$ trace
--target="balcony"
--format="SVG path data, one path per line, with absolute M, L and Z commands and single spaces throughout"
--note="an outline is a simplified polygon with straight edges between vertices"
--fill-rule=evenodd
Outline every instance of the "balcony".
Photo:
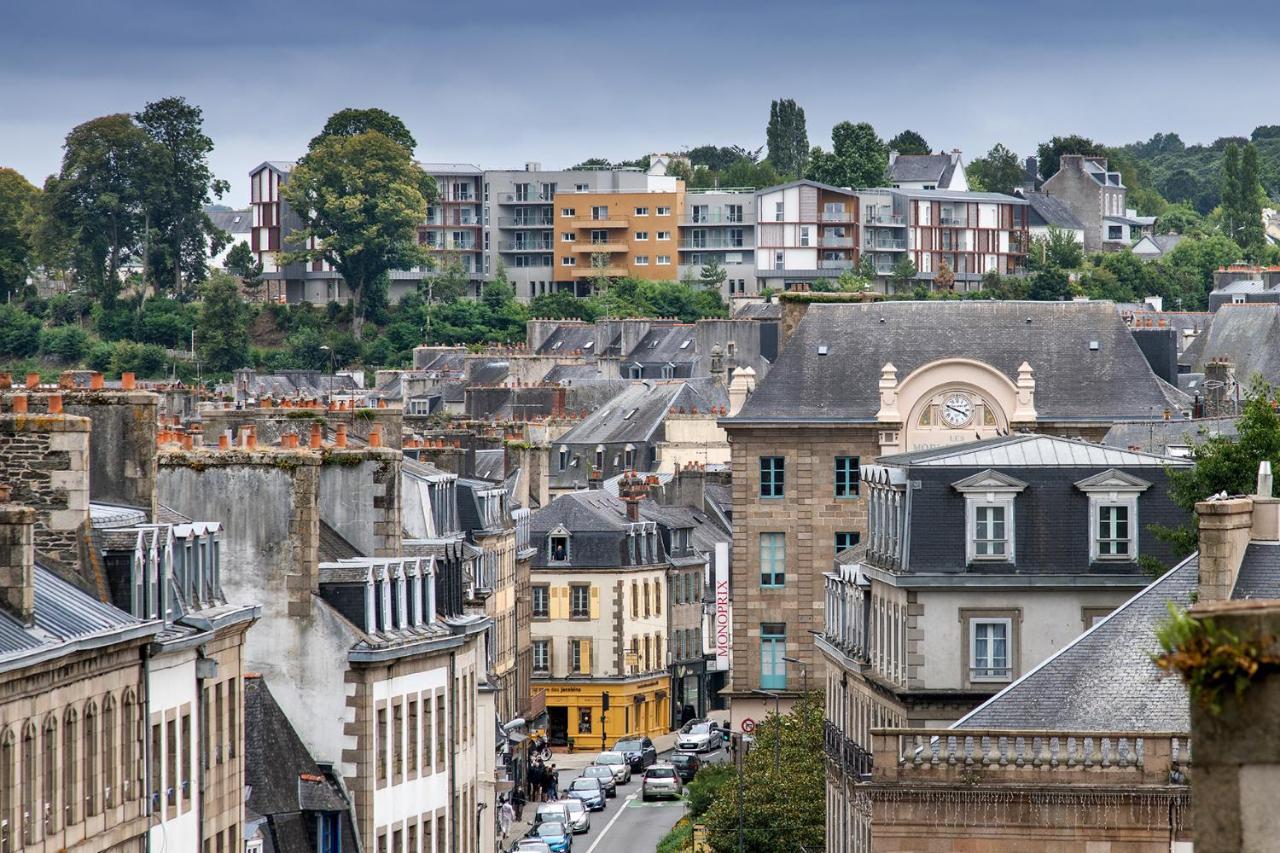
M 554 220 L 550 217 L 499 217 L 497 221 L 500 228 L 551 228 L 554 224 Z
M 941 215 L 939 218 L 939 225 L 945 227 L 968 227 L 968 222 L 967 217 L 960 218 Z
M 442 229 L 464 227 L 470 228 L 481 227 L 481 222 L 478 220 L 466 220 L 458 218 L 451 220 L 444 219 L 428 220 L 423 223 L 423 227 L 431 229 Z
M 897 214 L 873 213 L 868 212 L 864 217 L 863 224 L 870 225 L 905 226 L 905 217 Z
M 478 244 L 471 242 L 459 242 L 448 241 L 440 243 L 429 243 L 423 244 L 423 248 L 429 251 L 470 252 L 478 251 Z
M 707 237 L 709 238 L 687 238 L 680 240 L 679 249 L 696 250 L 742 250 L 748 248 L 744 239 L 736 241 Z
M 626 218 L 616 216 L 602 219 L 589 218 L 573 219 L 570 226 L 577 229 L 615 229 L 627 228 L 629 224 Z
M 853 248 L 853 239 L 850 235 L 846 237 L 819 237 L 819 246 L 827 248 Z
M 627 271 L 626 268 L 617 266 L 593 267 L 572 267 L 571 276 L 576 279 L 603 277 L 620 277 L 626 275 Z
M 627 244 L 620 242 L 584 242 L 580 243 L 577 242 L 570 244 L 572 252 L 603 253 L 625 252 L 628 248 Z
M 847 211 L 824 211 L 820 212 L 820 222 L 830 222 L 845 223 L 853 221 L 852 213 Z
M 739 225 L 746 224 L 745 214 L 730 216 L 722 212 L 695 213 L 687 212 L 680 218 L 680 223 L 686 225 Z
M 818 269 L 822 270 L 841 271 L 851 271 L 854 267 L 853 261 L 849 259 L 823 259 L 818 261 Z
M 514 193 L 502 193 L 498 194 L 498 200 L 500 204 L 545 204 L 554 201 L 554 194 L 545 192 L 532 192 L 524 194 Z
M 844 736 L 843 730 L 827 719 L 823 725 L 824 745 L 824 753 L 833 766 L 848 775 L 863 779 L 870 777 L 873 767 L 873 755 L 854 741 Z
M 479 203 L 479 197 L 472 195 L 455 194 L 447 198 L 441 200 L 447 203 L 470 204 Z
M 864 251 L 904 251 L 907 247 L 905 239 L 890 239 L 878 237 L 869 237 L 867 241 L 864 245 Z
M 543 242 L 504 242 L 499 244 L 499 251 L 504 252 L 546 252 L 553 251 L 553 244 L 549 241 Z

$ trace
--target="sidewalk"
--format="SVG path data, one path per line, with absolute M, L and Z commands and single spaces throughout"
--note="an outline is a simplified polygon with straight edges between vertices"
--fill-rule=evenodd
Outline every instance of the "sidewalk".
M 592 763 L 601 750 L 579 750 L 569 754 L 565 748 L 555 748 L 550 764 L 555 764 L 560 776 L 560 784 L 562 788 L 579 775 L 581 770 Z M 516 840 L 525 837 L 531 826 L 537 803 L 527 803 L 523 811 L 523 820 L 514 822 L 509 830 L 506 841 L 502 843 L 499 849 L 503 851 L 509 850 Z M 661 759 L 674 748 L 678 733 L 672 732 L 651 738 Z

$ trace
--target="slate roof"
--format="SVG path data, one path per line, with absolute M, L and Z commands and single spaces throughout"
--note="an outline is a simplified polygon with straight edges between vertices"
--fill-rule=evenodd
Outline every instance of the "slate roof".
M 327 523 L 322 520 L 319 523 L 319 561 L 324 562 L 335 562 L 364 556 L 358 549 Z
M 1152 453 L 1165 454 L 1169 445 L 1192 445 L 1201 443 L 1214 436 L 1233 436 L 1237 434 L 1236 419 L 1231 417 L 1221 417 L 1189 420 L 1179 419 L 1114 424 L 1103 438 L 1103 443 L 1114 447 L 1135 448 Z
M 940 186 L 949 184 L 954 168 L 954 164 L 950 155 L 944 154 L 914 155 L 899 154 L 890 167 L 890 182 L 933 182 Z
M 53 571 L 37 565 L 34 570 L 35 626 L 28 627 L 6 610 L 0 609 L 0 671 L 16 668 L 53 655 L 125 641 L 132 637 L 157 634 L 163 626 L 157 621 L 144 622 L 83 592 L 60 578 Z
M 969 202 L 993 202 L 1017 205 L 1027 205 L 1027 200 L 1021 197 L 998 193 L 954 190 L 930 190 L 905 188 L 891 188 L 886 191 L 907 197 L 933 200 Z
M 1256 599 L 1273 599 L 1280 595 L 1280 543 L 1260 542 L 1250 542 L 1246 549 L 1232 595 L 1233 600 Z
M 1237 293 L 1241 294 L 1265 292 L 1267 288 L 1264 282 L 1260 279 L 1239 279 L 1230 282 L 1220 287 L 1215 288 L 1214 292 L 1219 293 L 1226 293 L 1230 294 Z
M 1030 205 L 1031 211 L 1030 224 L 1034 226 L 1043 225 L 1068 230 L 1082 230 L 1086 227 L 1060 199 L 1042 192 L 1028 192 L 1023 195 Z
M 707 381 L 648 381 L 634 382 L 558 439 L 557 445 L 590 444 L 603 444 L 647 441 L 672 407 L 694 408 L 709 412 L 713 406 L 728 405 L 727 393 L 722 387 Z
M 1204 363 L 1223 357 L 1234 364 L 1237 381 L 1246 384 L 1256 372 L 1273 384 L 1280 380 L 1280 306 L 1273 303 L 1256 303 L 1237 305 L 1224 305 L 1218 310 L 1208 328 L 1197 338 L 1196 343 L 1204 342 L 1194 353 L 1190 346 L 1186 353 L 1193 358 L 1190 362 L 1196 372 L 1202 372 Z
M 250 232 L 252 227 L 252 218 L 250 209 L 238 210 L 206 210 L 205 212 L 216 227 L 233 235 L 238 234 L 246 234 Z
M 505 450 L 500 449 L 483 449 L 475 451 L 475 469 L 474 473 L 476 478 L 500 483 L 505 478 Z
M 595 335 L 594 326 L 582 323 L 565 323 L 558 326 L 543 342 L 536 352 L 543 354 L 565 354 L 580 349 L 589 354 L 594 347 Z
M 735 319 L 780 320 L 782 315 L 782 308 L 780 304 L 775 302 L 764 303 L 760 302 L 747 302 L 736 307 L 733 315 Z
M 1191 730 L 1187 692 L 1179 678 L 1164 676 L 1150 658 L 1160 650 L 1154 631 L 1168 616 L 1168 603 L 1184 608 L 1189 607 L 1198 580 L 1198 555 L 1192 555 L 1050 658 L 1046 660 L 954 724 L 955 729 L 1012 729 L 1148 731 L 1185 732 Z
M 600 364 L 593 362 L 582 364 L 558 364 L 552 367 L 543 378 L 543 383 L 562 383 L 577 380 L 595 379 L 603 377 Z
M 879 457 L 876 464 L 905 465 L 916 467 L 1097 467 L 1183 466 L 1191 464 L 1186 460 L 1127 450 L 1112 446 L 1052 435 L 1020 434 L 969 442 L 957 447 L 939 447 Z
M 1127 328 L 1110 302 L 905 301 L 870 304 L 812 303 L 764 381 L 757 388 L 738 415 L 726 422 L 874 422 L 880 403 L 878 384 L 883 364 L 893 362 L 900 382 L 916 369 L 935 360 L 958 357 L 977 360 L 997 368 L 1013 383 L 1024 359 L 1032 366 L 1036 382 L 1035 405 L 1040 419 L 1110 421 L 1148 419 L 1168 406 L 1167 394 Z M 819 344 L 828 347 L 828 355 L 818 355 Z
M 502 383 L 507 377 L 509 373 L 509 362 L 504 359 L 500 360 L 496 360 L 471 362 L 468 366 L 468 383 L 475 385 L 494 385 Z
M 654 364 L 671 364 L 690 363 L 696 360 L 696 328 L 691 324 L 682 324 L 677 326 L 657 327 L 650 330 L 625 357 L 626 362 Z
M 1139 246 L 1144 243 L 1148 243 L 1155 248 L 1157 255 L 1163 255 L 1169 252 L 1179 244 L 1183 239 L 1182 235 L 1174 234 L 1159 234 L 1155 235 L 1144 235 L 1132 249 L 1137 253 Z

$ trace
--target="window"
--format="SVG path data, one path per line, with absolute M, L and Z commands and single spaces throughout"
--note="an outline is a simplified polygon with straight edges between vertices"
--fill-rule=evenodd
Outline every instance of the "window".
M 222 683 L 216 683 L 214 687 L 215 710 L 214 717 L 214 730 L 215 738 L 214 759 L 217 764 L 223 763 L 224 757 L 224 692 Z
M 781 690 L 786 688 L 786 664 L 784 660 L 786 654 L 785 623 L 762 623 L 761 628 L 761 667 L 760 686 L 764 689 Z
M 14 814 L 14 802 L 13 793 L 16 789 L 16 760 L 13 730 L 6 728 L 0 732 L 0 839 L 4 853 L 12 851 L 16 846 L 11 839 L 12 835 L 9 824 Z
M 532 594 L 532 616 L 535 618 L 549 618 L 549 587 L 545 585 L 538 585 L 531 588 Z
M 603 244 L 609 242 L 609 234 L 607 230 L 599 229 L 590 231 L 590 242 L 594 245 Z
M 340 813 L 334 812 L 320 813 L 320 853 L 340 853 L 341 847 L 340 822 L 339 824 Z
M 980 505 L 975 507 L 974 541 L 973 546 L 975 559 L 1006 559 L 1008 555 L 1008 528 L 1006 516 L 1006 506 L 1002 505 L 988 506 Z
M 857 532 L 835 532 L 835 550 L 836 554 L 854 547 L 860 542 L 860 534 Z
M 1129 559 L 1131 546 L 1130 534 L 1129 507 L 1122 505 L 1098 506 L 1097 519 L 1097 550 L 1099 559 Z
M 445 696 L 442 690 L 436 697 L 436 711 L 435 715 L 437 722 L 435 728 L 435 766 L 437 773 L 445 770 L 446 756 L 447 722 L 445 704 Z
M 550 669 L 550 640 L 546 639 L 537 639 L 532 641 L 533 671 L 541 673 L 549 673 Z
M 834 493 L 836 498 L 856 498 L 859 493 L 859 457 L 851 456 L 836 456 L 835 461 L 835 480 Z
M 1122 226 L 1116 225 L 1108 226 L 1108 235 L 1107 239 L 1111 241 L 1119 241 L 1123 239 L 1122 231 L 1123 231 Z
M 780 532 L 771 532 L 759 534 L 761 577 L 761 586 L 767 588 L 777 588 L 785 586 L 785 534 Z
M 649 233 L 646 231 L 638 231 L 634 233 L 634 240 L 639 241 L 647 241 L 649 238 Z
M 781 270 L 785 269 L 785 257 L 784 252 L 779 250 L 780 251 L 775 251 L 774 258 L 774 270 Z
M 730 204 L 725 206 L 726 218 L 726 222 L 739 223 L 743 222 L 743 205 Z
M 664 255 L 658 255 L 656 259 L 657 265 L 670 265 L 671 261 L 670 256 Z
M 638 255 L 634 257 L 634 265 L 639 266 L 647 266 L 649 263 L 649 257 L 644 255 Z
M 669 216 L 671 213 L 671 208 L 668 206 L 660 206 L 656 208 L 656 216 Z
M 55 717 L 51 714 L 45 720 L 43 731 L 42 754 L 42 796 L 45 812 L 45 823 L 44 830 L 46 835 L 53 833 L 57 828 L 56 789 L 56 764 L 57 734 Z M 0 792 L 6 789 L 3 774 L 3 768 L 0 768 Z M 0 819 L 9 816 L 9 810 L 0 808 Z
M 563 257 L 562 260 L 562 266 L 569 267 L 576 266 L 576 258 L 572 257 Z
M 588 618 L 590 614 L 589 602 L 590 588 L 588 585 L 579 585 L 575 584 L 570 586 L 570 616 L 573 618 Z
M 395 780 L 399 781 L 403 775 L 404 763 L 403 747 L 404 735 L 404 711 L 402 703 L 396 702 L 392 708 L 392 737 L 391 752 L 392 764 L 391 771 Z
M 568 458 L 569 456 L 567 448 L 561 447 L 558 454 L 558 462 L 559 470 L 562 471 L 566 470 L 568 466 Z
M 578 734 L 590 734 L 592 730 L 592 709 L 588 707 L 579 708 L 578 715 Z
M 380 708 L 376 712 L 377 762 L 376 769 L 378 786 L 385 784 L 388 774 L 388 753 L 389 739 L 387 713 L 386 708 Z
M 137 738 L 136 723 L 136 705 L 132 693 L 125 692 L 121 737 L 122 745 L 122 770 L 121 774 L 122 788 L 121 800 L 124 801 L 137 796 L 132 783 L 137 779 L 135 761 L 135 742 Z
M 85 711 L 83 737 L 84 741 L 83 756 L 85 817 L 97 814 L 99 801 L 97 792 L 98 784 L 98 719 L 95 707 L 91 701 Z M 171 728 L 175 725 L 171 720 L 169 724 Z M 34 753 L 31 758 L 34 762 Z
M 667 231 L 658 231 L 656 235 L 656 239 L 660 241 L 669 241 L 671 238 L 671 232 Z
M 182 799 L 189 803 L 192 797 L 192 773 L 191 750 L 192 718 L 190 712 L 183 712 L 181 719 L 181 728 L 180 732 L 181 740 L 179 747 L 181 758 L 181 779 Z
M 639 618 L 639 599 L 638 586 L 637 582 L 633 580 L 631 584 L 631 616 L 633 620 Z
M 609 210 L 607 205 L 605 206 L 594 206 L 591 208 L 592 212 L 592 220 L 607 220 L 609 217 Z
M 63 720 L 63 786 L 64 826 L 70 826 L 76 823 L 77 807 L 77 795 L 75 782 L 77 777 L 76 753 L 77 749 L 77 720 L 74 710 L 68 710 Z M 153 793 L 157 799 L 160 769 L 157 763 L 153 768 L 155 775 L 153 786 Z M 153 727 L 154 748 L 159 751 L 159 725 Z M 153 760 L 158 762 L 158 756 Z
M 568 559 L 569 538 L 567 534 L 552 534 L 549 538 L 549 559 L 552 561 L 564 561 Z
M 649 207 L 634 207 L 634 215 L 639 216 L 649 216 Z
M 810 228 L 807 226 L 801 226 L 799 230 L 799 245 L 802 247 L 806 247 L 810 246 Z
M 581 674 L 589 671 L 589 663 L 584 648 L 585 641 L 578 639 L 571 639 L 569 642 L 570 662 L 570 674 Z
M 406 767 L 411 774 L 418 768 L 418 704 L 416 698 L 409 698 L 407 705 L 407 720 L 406 724 L 407 752 Z
M 165 731 L 166 740 L 165 745 L 165 802 L 171 808 L 176 805 L 178 789 L 177 770 L 178 759 L 177 720 L 167 720 Z
M 1084 629 L 1087 630 L 1094 626 L 1113 612 L 1111 608 L 1083 607 L 1081 612 Z
M 1011 681 L 1010 646 L 1011 618 L 983 618 L 971 618 L 969 623 L 970 651 L 970 680 L 975 682 L 988 681 Z
M 29 722 L 23 732 L 21 757 L 22 771 L 22 821 L 24 842 L 29 845 L 33 845 L 38 837 L 36 827 L 38 823 L 35 804 L 36 776 L 35 746 L 36 742 L 35 726 Z
M 649 582 L 646 580 L 641 582 L 643 602 L 643 611 L 645 618 L 649 618 L 651 615 L 650 593 Z
M 228 755 L 232 757 L 236 755 L 238 742 L 237 731 L 237 711 L 238 707 L 237 696 L 237 681 L 233 678 L 227 682 L 228 712 L 228 719 L 227 732 L 228 738 L 227 749 Z
M 572 232 L 562 232 L 561 237 L 562 242 L 571 243 L 576 241 L 576 233 Z
M 432 755 L 433 735 L 433 711 L 431 693 L 425 693 L 422 698 L 422 724 L 421 739 L 422 757 L 421 771 L 423 775 L 431 774 L 432 770 L 433 759 Z
M 786 463 L 783 456 L 765 456 L 760 458 L 760 481 L 759 494 L 761 498 L 780 498 L 784 497 L 785 479 L 784 467 Z
M 576 216 L 576 211 L 574 208 L 570 208 L 566 207 L 561 209 L 561 216 L 571 218 Z
M 780 201 L 775 203 L 774 212 L 774 221 L 780 222 L 784 221 L 784 202 Z

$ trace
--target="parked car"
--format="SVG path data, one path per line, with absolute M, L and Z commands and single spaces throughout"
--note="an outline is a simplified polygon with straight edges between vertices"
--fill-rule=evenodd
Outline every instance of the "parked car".
M 712 722 L 704 720 L 695 720 L 687 724 L 681 729 L 676 741 L 676 749 L 684 751 L 705 752 L 717 750 L 722 746 L 723 737 L 720 731 Z
M 545 821 L 532 828 L 528 837 L 541 839 L 550 849 L 554 853 L 569 853 L 572 849 L 572 835 L 566 823 L 555 821 Z
M 544 822 L 556 822 L 569 823 L 569 816 L 568 809 L 563 801 L 538 803 L 532 823 L 535 827 Z
M 679 776 L 675 768 L 670 764 L 656 764 L 645 771 L 641 784 L 641 797 L 643 802 L 655 797 L 670 797 L 677 798 L 682 795 L 683 787 Z
M 581 775 L 585 777 L 598 779 L 604 787 L 606 796 L 611 798 L 617 796 L 617 784 L 613 771 L 609 766 L 592 764 L 584 768 Z
M 642 771 L 656 763 L 657 759 L 656 749 L 648 736 L 628 736 L 618 740 L 614 746 L 614 751 L 623 753 L 631 767 L 632 771 Z
M 574 797 L 570 797 L 562 801 L 568 810 L 569 816 L 569 827 L 573 834 L 586 833 L 590 828 L 590 815 L 587 807 L 581 799 Z
M 676 752 L 672 754 L 670 762 L 677 772 L 682 782 L 687 783 L 694 777 L 703 765 L 701 758 L 694 753 L 682 752 Z
M 515 845 L 511 848 L 511 853 L 551 853 L 551 849 L 542 839 L 528 838 L 517 840 Z
M 592 764 L 609 767 L 613 774 L 615 781 L 620 784 L 626 784 L 631 781 L 632 773 L 631 767 L 625 755 L 620 752 L 606 751 L 600 753 Z
M 600 811 L 604 809 L 606 797 L 603 785 L 598 779 L 581 776 L 572 781 L 567 792 L 567 797 L 579 799 L 589 809 L 593 811 Z

